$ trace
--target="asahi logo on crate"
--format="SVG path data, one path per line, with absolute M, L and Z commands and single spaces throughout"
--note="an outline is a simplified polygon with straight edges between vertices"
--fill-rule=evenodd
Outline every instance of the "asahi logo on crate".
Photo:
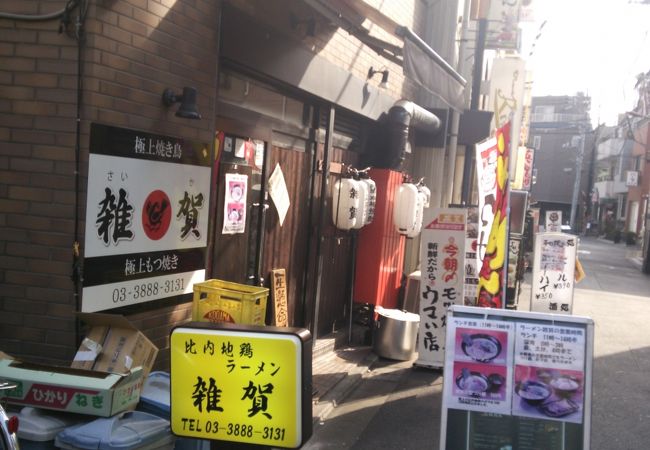
M 233 317 L 228 313 L 222 310 L 210 310 L 204 314 L 203 318 L 211 322 L 221 322 L 236 323 Z

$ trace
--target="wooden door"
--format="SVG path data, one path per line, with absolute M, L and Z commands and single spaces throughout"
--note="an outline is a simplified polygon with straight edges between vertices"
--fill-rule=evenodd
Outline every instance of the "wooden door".
M 269 195 L 266 201 L 268 208 L 266 212 L 263 254 L 262 273 L 269 281 L 271 269 L 286 269 L 288 320 L 289 326 L 304 326 L 303 295 L 308 267 L 307 258 L 310 188 L 312 160 L 307 141 L 299 138 L 286 139 L 277 135 L 270 147 L 268 166 L 269 177 L 278 165 L 282 172 L 288 192 L 290 206 L 281 225 L 276 206 Z

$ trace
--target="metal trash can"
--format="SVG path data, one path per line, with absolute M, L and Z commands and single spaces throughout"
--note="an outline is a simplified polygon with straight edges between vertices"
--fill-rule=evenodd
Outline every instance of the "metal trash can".
M 399 360 L 409 360 L 413 355 L 415 350 L 419 325 L 419 315 L 395 309 L 385 309 L 381 307 L 376 307 L 375 311 L 378 315 L 373 332 L 373 350 L 378 356 L 390 359 Z

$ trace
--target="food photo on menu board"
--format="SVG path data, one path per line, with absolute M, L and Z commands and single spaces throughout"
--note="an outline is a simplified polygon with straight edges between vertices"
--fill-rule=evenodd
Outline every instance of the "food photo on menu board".
M 504 387 L 507 374 L 507 367 L 503 366 L 496 366 L 477 363 L 463 363 L 457 362 L 454 366 L 454 371 L 453 375 L 454 383 L 452 393 L 455 396 L 461 397 L 465 396 L 502 401 L 506 401 L 506 393 Z
M 531 366 L 515 365 L 515 373 L 513 403 L 513 415 L 537 418 L 552 419 L 576 423 L 582 423 L 583 399 L 583 387 L 584 373 L 580 371 L 563 369 L 553 369 Z
M 511 392 L 509 385 L 508 356 L 510 352 L 509 345 L 509 336 L 512 332 L 496 329 L 495 325 L 486 321 L 479 327 L 473 328 L 461 326 L 450 328 L 454 334 L 454 343 L 452 379 L 450 385 L 451 403 L 455 408 L 482 411 L 509 413 Z
M 506 349 L 508 333 L 503 331 L 497 331 L 482 329 L 478 329 L 462 328 L 456 328 L 455 347 L 455 361 L 461 361 L 499 364 L 506 364 L 506 360 L 507 354 Z

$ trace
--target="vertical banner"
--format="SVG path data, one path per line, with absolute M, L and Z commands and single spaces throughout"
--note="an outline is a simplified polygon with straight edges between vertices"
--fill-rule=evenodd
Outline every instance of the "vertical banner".
M 490 109 L 494 112 L 492 129 L 497 129 L 509 122 L 512 134 L 506 135 L 509 147 L 514 149 L 511 158 L 513 165 L 507 168 L 515 176 L 515 168 L 518 154 L 514 151 L 519 148 L 520 133 L 523 114 L 524 91 L 525 85 L 525 62 L 522 58 L 510 57 L 502 57 L 494 60 L 491 72 L 490 83 Z
M 478 185 L 478 228 L 477 247 L 478 267 L 480 268 L 482 265 L 495 212 L 496 207 L 497 187 L 497 163 L 499 151 L 498 151 L 496 138 L 491 138 L 476 145 L 477 156 L 476 154 Z
M 515 50 L 519 48 L 520 44 L 519 33 L 520 33 L 519 22 L 519 17 L 521 6 L 521 0 L 502 0 L 488 2 L 488 27 L 486 41 L 486 48 L 493 49 L 510 49 Z
M 425 226 L 422 231 L 420 248 L 421 264 L 420 299 L 419 313 L 420 317 L 417 365 L 439 368 L 444 366 L 444 357 L 447 308 L 453 304 L 463 304 L 464 269 L 467 211 L 462 208 L 433 208 L 425 210 Z
M 90 130 L 82 302 L 82 312 L 96 312 L 191 293 L 194 283 L 203 281 L 205 276 L 205 251 L 207 247 L 211 167 L 212 163 L 208 144 L 171 137 L 93 123 Z
M 478 212 L 478 207 L 467 207 L 466 239 L 465 242 L 465 268 L 464 305 L 469 306 L 477 306 L 478 278 L 477 252 L 478 244 L 478 231 L 479 227 Z
M 228 173 L 225 178 L 224 218 L 222 234 L 236 234 L 245 232 L 247 200 L 248 175 Z
M 532 184 L 532 174 L 534 153 L 534 149 L 521 146 L 517 149 L 517 156 L 514 165 L 515 167 L 514 172 L 514 180 L 512 184 L 512 189 L 514 189 L 530 191 Z
M 478 306 L 500 308 L 504 306 L 505 288 L 505 268 L 507 249 L 508 209 L 508 172 L 509 150 L 508 141 L 510 134 L 510 124 L 506 123 L 503 127 L 496 130 L 496 153 L 497 157 L 496 164 L 497 168 L 496 179 L 497 188 L 494 203 L 494 217 L 485 248 L 485 252 L 479 274 Z
M 575 271 L 577 247 L 577 236 L 561 233 L 538 233 L 535 239 L 534 257 L 532 278 L 531 311 L 571 314 L 572 310 Z

